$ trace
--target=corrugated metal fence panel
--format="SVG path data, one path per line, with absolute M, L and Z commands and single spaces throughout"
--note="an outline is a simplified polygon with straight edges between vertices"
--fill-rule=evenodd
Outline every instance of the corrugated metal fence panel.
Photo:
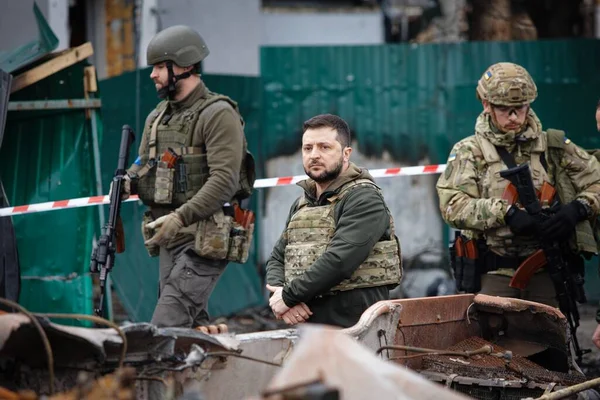
M 362 154 L 379 157 L 388 152 L 396 165 L 413 165 L 426 157 L 434 163 L 444 163 L 453 143 L 473 133 L 474 120 L 482 109 L 474 94 L 477 81 L 487 66 L 500 61 L 514 61 L 527 67 L 538 84 L 540 98 L 533 104 L 545 127 L 565 129 L 572 140 L 583 147 L 600 148 L 600 136 L 595 130 L 594 111 L 600 91 L 600 76 L 596 73 L 600 60 L 600 43 L 593 40 L 564 40 L 525 42 L 471 42 L 455 44 L 358 46 L 330 47 L 265 47 L 261 49 L 261 74 L 264 90 L 263 96 L 264 116 L 262 127 L 264 160 L 297 152 L 300 146 L 302 122 L 314 115 L 327 112 L 337 114 L 349 122 Z M 588 262 L 588 290 L 592 298 L 600 298 L 597 269 L 598 259 Z
M 18 205 L 94 195 L 95 187 L 90 126 L 82 109 L 38 112 L 9 112 L 5 134 L 0 153 L 0 170 L 9 201 L 13 205 Z M 92 284 L 88 269 L 93 237 L 99 227 L 98 220 L 98 211 L 95 207 L 13 216 L 22 276 L 22 287 L 20 303 L 32 311 L 47 312 L 92 313 Z M 83 64 L 77 64 L 11 96 L 11 101 L 44 99 L 83 98 Z
M 142 134 L 143 126 L 146 117 L 159 101 L 153 84 L 149 77 L 151 69 L 143 69 L 99 82 L 103 104 L 102 112 L 105 137 L 101 147 L 103 182 L 109 182 L 116 166 L 122 124 L 128 124 L 135 128 L 136 141 L 130 154 L 130 162 L 135 159 Z M 154 309 L 158 293 L 158 260 L 148 256 L 144 247 L 140 227 L 145 206 L 140 203 L 125 203 L 122 208 L 122 213 L 126 237 L 126 251 L 117 256 L 112 276 L 115 287 L 131 319 L 135 321 L 150 321 Z M 252 253 L 246 265 L 230 264 L 216 286 L 209 302 L 209 311 L 212 317 L 230 314 L 249 306 L 258 305 L 264 302 L 261 292 L 261 285 L 256 266 L 256 258 Z M 240 103 L 241 112 L 246 122 L 245 132 L 252 151 L 255 147 L 253 138 L 258 134 L 259 119 L 260 87 L 258 78 L 215 76 L 205 75 L 203 78 L 211 90 L 228 95 Z
M 130 151 L 129 162 L 135 160 L 142 133 L 145 117 L 152 109 L 156 103 L 156 92 L 153 85 L 148 85 L 150 71 L 146 69 L 127 73 L 99 82 L 99 89 L 103 104 L 102 109 L 102 122 L 104 133 L 104 139 L 100 149 L 101 159 L 102 180 L 107 183 L 111 181 L 117 164 L 122 125 L 128 124 L 135 130 L 136 140 Z M 111 281 L 130 317 L 134 321 L 150 321 L 158 293 L 158 259 L 149 257 L 144 247 L 140 227 L 145 208 L 140 202 L 123 204 L 121 210 L 125 233 L 125 252 L 116 255 Z

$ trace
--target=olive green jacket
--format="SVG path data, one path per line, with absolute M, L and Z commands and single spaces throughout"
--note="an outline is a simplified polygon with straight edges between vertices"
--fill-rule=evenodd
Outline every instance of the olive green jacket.
M 266 280 L 271 286 L 283 286 L 283 299 L 288 308 L 302 302 L 307 303 L 316 297 L 325 293 L 345 279 L 349 278 L 352 274 L 368 256 L 375 244 L 383 237 L 390 238 L 390 221 L 383 198 L 374 188 L 361 186 L 354 189 L 342 198 L 334 207 L 334 217 L 336 224 L 334 235 L 327 250 L 302 276 L 295 279 L 286 285 L 284 275 L 284 258 L 286 243 L 283 233 L 276 244 L 266 266 L 267 273 Z M 326 205 L 330 197 L 335 195 L 344 184 L 357 179 L 373 179 L 368 171 L 350 163 L 350 167 L 335 180 L 331 184 L 319 198 L 315 198 L 316 188 L 314 181 L 308 179 L 298 183 L 304 190 L 308 201 L 307 207 Z M 298 198 L 291 207 L 286 223 L 288 225 L 291 217 L 296 211 L 300 198 Z
M 239 173 L 244 154 L 245 145 L 245 138 L 240 116 L 227 101 L 219 101 L 210 105 L 200 114 L 194 130 L 191 146 L 196 147 L 200 145 L 205 146 L 209 171 L 209 176 L 205 185 L 188 201 L 176 210 L 186 226 L 207 218 L 232 199 L 239 187 Z M 182 112 L 208 93 L 206 86 L 201 80 L 197 87 L 185 98 L 178 101 L 168 101 L 168 107 L 167 114 Z M 147 117 L 139 151 L 140 156 L 147 153 L 147 144 L 154 112 Z M 133 171 L 139 170 L 142 166 L 135 164 L 129 169 Z

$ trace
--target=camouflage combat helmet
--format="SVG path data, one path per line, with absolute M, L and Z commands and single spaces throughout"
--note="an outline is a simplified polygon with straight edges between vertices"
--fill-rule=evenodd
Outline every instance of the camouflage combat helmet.
M 177 25 L 165 29 L 156 34 L 150 42 L 147 48 L 147 65 L 153 65 L 161 62 L 170 61 L 181 67 L 189 67 L 197 64 L 205 58 L 210 53 L 204 40 L 198 32 L 187 26 L 181 25 Z
M 532 78 L 526 69 L 519 65 L 513 63 L 501 62 L 493 65 L 488 68 L 479 80 L 476 91 L 477 97 L 481 100 L 486 100 L 495 105 L 511 106 L 515 106 L 532 103 L 537 98 L 537 88 Z

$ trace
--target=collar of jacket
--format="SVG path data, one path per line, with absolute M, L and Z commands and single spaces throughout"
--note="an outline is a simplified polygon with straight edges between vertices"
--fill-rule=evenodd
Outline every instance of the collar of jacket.
M 168 103 L 171 109 L 176 111 L 190 107 L 200 99 L 200 98 L 207 97 L 208 91 L 207 87 L 201 79 L 197 86 L 184 98 L 180 100 L 174 101 L 169 100 Z
M 481 135 L 493 144 L 497 146 L 512 148 L 518 141 L 525 142 L 535 140 L 540 136 L 542 129 L 541 122 L 533 110 L 530 107 L 527 118 L 525 129 L 518 134 L 514 132 L 506 133 L 501 132 L 495 127 L 489 114 L 482 112 L 477 118 L 475 126 L 475 132 L 477 135 Z
M 297 185 L 303 188 L 308 203 L 312 205 L 318 204 L 322 205 L 331 197 L 335 195 L 344 184 L 359 179 L 367 179 L 374 181 L 367 169 L 356 166 L 354 163 L 350 162 L 349 167 L 336 178 L 330 184 L 317 200 L 316 195 L 316 182 L 310 178 L 297 183 Z

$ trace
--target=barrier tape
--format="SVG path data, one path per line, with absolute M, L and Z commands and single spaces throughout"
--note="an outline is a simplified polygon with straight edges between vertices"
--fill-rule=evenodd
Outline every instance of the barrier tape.
M 26 214 L 50 211 L 63 209 L 84 207 L 110 203 L 109 195 L 103 196 L 95 196 L 48 202 L 17 206 L 12 207 L 0 208 L 0 217 Z M 441 164 L 437 165 L 433 165 L 377 169 L 369 170 L 370 174 L 375 178 L 424 175 L 441 173 L 445 170 L 446 164 Z M 296 176 L 281 177 L 261 179 L 255 180 L 254 189 L 292 185 L 308 177 L 305 175 L 298 175 Z M 133 195 L 128 199 L 123 202 L 139 201 L 138 195 Z

